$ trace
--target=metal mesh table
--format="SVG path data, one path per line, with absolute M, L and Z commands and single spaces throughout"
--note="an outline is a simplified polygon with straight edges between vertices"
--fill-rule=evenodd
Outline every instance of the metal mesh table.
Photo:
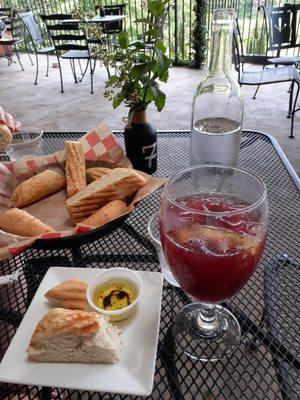
M 193 362 L 175 346 L 172 334 L 172 318 L 189 300 L 180 289 L 175 289 L 164 282 L 159 340 L 153 391 L 149 399 L 218 399 L 242 400 L 289 399 L 295 400 L 300 398 L 300 336 L 299 304 L 300 286 L 299 248 L 300 241 L 300 208 L 299 181 L 276 142 L 266 135 L 256 132 L 243 132 L 239 165 L 260 175 L 267 185 L 270 210 L 269 234 L 264 254 L 256 272 L 245 287 L 225 305 L 238 317 L 242 331 L 241 345 L 229 359 L 215 363 Z M 0 264 L 0 275 L 20 270 L 20 280 L 11 286 L 0 286 L 0 333 L 1 357 L 4 354 L 20 323 L 35 292 L 48 268 L 52 266 L 63 266 L 103 268 L 123 266 L 140 270 L 159 271 L 157 255 L 147 236 L 147 223 L 149 218 L 159 207 L 160 192 L 158 191 L 139 204 L 134 212 L 123 225 L 107 236 L 76 248 L 46 250 L 31 248 L 14 258 Z M 141 399 L 137 397 L 63 389 L 3 384 L 0 387 L 0 399 L 60 399 L 64 400 L 89 399 L 118 400 Z M 158 143 L 159 162 L 157 175 L 165 177 L 188 164 L 189 141 L 187 132 L 164 132 L 159 134 Z M 47 153 L 61 149 L 65 140 L 78 139 L 82 133 L 45 133 L 44 148 Z M 121 135 L 117 134 L 121 143 Z

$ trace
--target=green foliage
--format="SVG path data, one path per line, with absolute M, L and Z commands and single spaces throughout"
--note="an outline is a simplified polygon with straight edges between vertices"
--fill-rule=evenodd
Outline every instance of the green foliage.
M 85 32 L 87 38 L 90 39 L 95 40 L 99 40 L 100 38 L 100 43 L 97 45 L 93 45 L 91 49 L 93 53 L 100 53 L 102 49 L 102 44 L 101 39 L 103 32 L 103 30 L 101 24 L 95 23 L 86 23 L 86 19 L 90 19 L 94 16 L 94 12 L 88 11 L 90 12 L 86 12 L 83 7 L 84 6 L 77 6 L 77 8 L 71 11 L 72 17 L 75 19 L 80 21 L 79 24 L 79 29 Z
M 193 38 L 194 60 L 194 64 L 196 68 L 200 68 L 204 65 L 206 58 L 208 47 L 208 30 L 206 27 L 206 17 L 208 10 L 207 0 L 200 0 L 196 1 L 193 9 L 195 14 L 195 20 L 193 26 Z
M 264 55 L 266 54 L 267 48 L 267 44 L 266 35 L 264 27 L 264 24 L 262 20 L 257 20 L 254 28 L 247 42 L 247 54 Z
M 165 94 L 159 89 L 159 82 L 167 82 L 168 78 L 168 72 L 171 61 L 166 55 L 166 48 L 160 36 L 159 21 L 164 15 L 166 3 L 170 0 L 148 0 L 147 6 L 148 17 L 135 21 L 142 24 L 144 28 L 139 40 L 130 43 L 129 36 L 126 31 L 122 31 L 118 36 L 118 45 L 113 49 L 106 52 L 103 57 L 103 62 L 106 67 L 115 71 L 114 75 L 111 76 L 106 83 L 104 96 L 112 101 L 114 109 L 123 103 L 133 111 L 137 111 L 144 110 L 153 101 L 158 111 L 162 110 L 165 104 Z

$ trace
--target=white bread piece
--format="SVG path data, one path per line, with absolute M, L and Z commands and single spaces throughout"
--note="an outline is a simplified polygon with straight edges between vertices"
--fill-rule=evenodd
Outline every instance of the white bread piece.
M 82 143 L 73 141 L 66 141 L 65 144 L 66 171 L 67 193 L 67 198 L 72 196 L 78 192 L 86 187 L 86 174 L 85 161 Z
M 89 168 L 86 170 L 86 174 L 87 182 L 89 183 L 93 182 L 95 180 L 99 179 L 111 171 L 111 169 L 103 167 L 91 167 L 93 168 Z
M 94 213 L 86 219 L 82 221 L 82 224 L 89 226 L 96 227 L 100 227 L 104 225 L 110 221 L 120 216 L 125 212 L 127 208 L 127 204 L 124 201 L 120 200 L 113 200 Z
M 21 236 L 32 237 L 40 235 L 46 233 L 55 232 L 52 228 L 42 222 L 41 221 L 24 210 L 13 208 L 0 215 L 0 228 L 4 231 Z
M 65 177 L 59 173 L 55 172 L 51 170 L 46 170 L 28 179 L 17 186 L 12 195 L 10 201 L 10 207 L 24 207 L 34 203 L 63 189 L 65 187 L 66 183 Z
M 103 315 L 77 310 L 70 310 L 59 308 L 55 308 L 47 313 L 38 324 L 34 332 L 29 346 L 27 350 L 29 357 L 35 361 L 42 362 L 69 363 L 106 363 L 110 364 L 119 361 L 121 350 L 120 329 L 108 322 L 108 317 Z
M 83 220 L 91 215 L 106 204 L 113 200 L 124 200 L 129 195 L 133 193 L 138 189 L 146 184 L 146 179 L 131 168 L 115 168 L 98 180 L 95 181 L 90 184 L 83 190 L 66 200 L 66 207 L 70 216 L 75 224 Z
M 52 306 L 70 309 L 85 310 L 86 302 L 86 295 L 87 283 L 79 280 L 74 279 L 70 279 L 63 282 L 49 290 L 45 294 L 45 296 Z

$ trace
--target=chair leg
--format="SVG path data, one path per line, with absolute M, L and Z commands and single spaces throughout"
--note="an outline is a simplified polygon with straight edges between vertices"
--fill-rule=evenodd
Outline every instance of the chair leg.
M 298 98 L 300 90 L 300 83 L 298 81 L 294 81 L 297 85 L 297 89 L 294 101 L 293 107 L 291 113 L 291 125 L 290 138 L 294 138 L 293 132 L 294 126 L 294 117 L 296 112 L 300 110 L 298 109 L 296 109 Z
M 15 52 L 19 63 L 21 67 L 22 71 L 24 71 L 24 68 L 21 61 L 19 51 L 18 52 L 17 48 L 15 48 Z
M 81 75 L 83 75 L 83 72 L 81 64 L 80 59 L 78 59 L 78 63 L 80 68 Z M 80 80 L 79 79 L 79 81 L 80 81 Z
M 65 92 L 64 91 L 63 86 L 63 80 L 61 66 L 60 61 L 58 55 L 57 57 L 59 68 L 60 75 L 61 87 L 61 93 Z
M 34 65 L 29 51 L 28 45 L 26 40 L 24 40 L 24 43 L 26 50 L 28 56 L 32 66 Z
M 96 65 L 96 58 L 94 61 L 94 67 L 92 67 L 92 59 L 90 59 L 90 69 L 91 85 L 91 89 L 90 93 L 92 94 L 94 93 L 93 88 L 93 78 L 94 72 Z
M 75 67 L 75 63 L 74 59 L 71 59 L 69 60 L 72 72 L 74 79 L 74 83 L 78 83 L 78 81 L 76 75 Z
M 36 75 L 34 85 L 38 85 L 37 84 L 39 69 L 38 58 L 38 54 L 37 52 L 35 53 L 36 57 Z
M 88 58 L 86 66 L 81 78 L 79 80 L 81 83 L 86 73 L 89 66 L 89 62 L 90 62 Z
M 294 82 L 293 80 L 290 86 L 290 90 L 289 103 L 288 113 L 287 118 L 291 118 L 291 115 L 293 103 L 294 86 Z
M 49 53 L 47 53 L 47 66 L 46 75 L 44 76 L 48 77 L 49 75 Z
M 75 83 L 78 83 L 77 75 L 76 70 L 75 60 L 73 58 L 73 65 L 74 75 Z
M 252 98 L 252 99 L 256 99 L 256 96 L 260 87 L 260 83 L 257 87 L 255 92 Z

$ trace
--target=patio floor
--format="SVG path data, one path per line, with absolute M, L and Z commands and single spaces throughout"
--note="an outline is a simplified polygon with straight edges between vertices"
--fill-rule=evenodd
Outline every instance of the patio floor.
M 65 93 L 60 94 L 59 69 L 50 68 L 50 75 L 47 79 L 44 75 L 46 68 L 46 58 L 40 55 L 40 76 L 37 87 L 33 85 L 35 73 L 35 66 L 31 66 L 27 55 L 22 54 L 22 59 L 25 71 L 21 71 L 18 63 L 8 67 L 5 59 L 0 59 L 0 71 L 1 105 L 22 122 L 23 126 L 36 126 L 46 131 L 56 131 L 89 130 L 102 120 L 106 120 L 110 127 L 115 130 L 122 130 L 124 126 L 122 118 L 126 116 L 128 111 L 122 106 L 114 110 L 111 103 L 103 97 L 104 84 L 107 77 L 106 70 L 98 65 L 95 72 L 94 87 L 95 93 L 91 95 L 89 89 L 89 76 L 85 76 L 83 83 L 75 84 L 67 61 L 63 62 L 64 85 Z M 286 118 L 288 103 L 288 92 L 289 84 L 275 84 L 261 87 L 256 100 L 251 100 L 256 87 L 244 87 L 245 109 L 244 128 L 262 131 L 272 135 L 277 139 L 296 172 L 300 175 L 300 112 L 296 114 L 294 130 L 295 139 L 289 139 L 290 120 Z M 148 120 L 158 129 L 189 129 L 191 112 L 192 97 L 198 83 L 205 72 L 181 67 L 173 67 L 170 71 L 170 79 L 163 89 L 166 93 L 167 99 L 166 106 L 160 114 L 150 105 L 148 113 Z M 261 66 L 248 66 L 253 69 L 259 69 Z M 50 62 L 57 61 L 53 56 Z

